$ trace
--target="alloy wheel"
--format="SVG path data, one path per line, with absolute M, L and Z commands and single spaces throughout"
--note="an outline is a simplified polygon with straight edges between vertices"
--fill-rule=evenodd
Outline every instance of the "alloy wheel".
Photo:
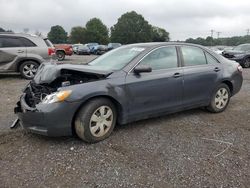
M 247 58 L 245 62 L 244 63 L 244 67 L 246 68 L 250 67 L 250 58 Z
M 23 73 L 26 77 L 31 78 L 33 78 L 37 71 L 37 66 L 33 64 L 26 64 L 23 68 Z

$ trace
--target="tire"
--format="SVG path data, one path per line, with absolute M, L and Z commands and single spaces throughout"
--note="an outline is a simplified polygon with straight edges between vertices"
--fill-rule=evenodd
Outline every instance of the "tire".
M 244 69 L 245 68 L 249 68 L 250 66 L 250 58 L 248 58 L 250 57 L 246 58 L 243 64 Z
M 75 120 L 74 127 L 76 133 L 79 138 L 87 142 L 91 143 L 95 143 L 105 139 L 110 136 L 113 130 L 116 123 L 117 115 L 116 109 L 114 105 L 110 100 L 103 98 L 98 98 L 90 101 L 85 104 L 80 110 L 77 115 Z
M 19 68 L 19 72 L 20 72 L 22 77 L 26 79 L 33 79 L 38 69 L 39 65 L 37 62 L 33 61 L 26 61 L 22 63 Z
M 207 108 L 208 111 L 215 113 L 223 112 L 225 110 L 229 103 L 231 95 L 229 87 L 225 84 L 223 83 L 216 87 L 216 88 L 209 105 Z
M 58 61 L 63 61 L 65 58 L 65 53 L 62 51 L 57 51 L 56 53 Z

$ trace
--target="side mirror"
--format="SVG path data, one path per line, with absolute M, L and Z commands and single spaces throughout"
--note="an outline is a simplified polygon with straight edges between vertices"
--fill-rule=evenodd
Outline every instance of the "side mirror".
M 139 65 L 134 68 L 134 73 L 139 74 L 139 73 L 148 72 L 152 72 L 152 68 L 148 65 Z

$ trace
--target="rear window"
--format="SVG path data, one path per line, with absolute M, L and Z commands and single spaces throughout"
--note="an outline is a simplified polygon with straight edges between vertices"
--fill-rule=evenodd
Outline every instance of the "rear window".
M 212 56 L 206 52 L 205 53 L 208 65 L 209 64 L 218 64 L 218 61 Z
M 45 39 L 44 40 L 45 42 L 48 47 L 53 47 L 53 44 L 49 41 L 51 40 Z
M 25 47 L 35 47 L 36 46 L 33 42 L 28 39 L 24 38 L 20 38 L 21 41 Z
M 185 46 L 181 47 L 181 49 L 184 61 L 185 66 L 190 66 L 203 65 L 207 64 L 206 57 L 205 59 L 205 55 L 202 49 L 195 47 L 188 46 Z

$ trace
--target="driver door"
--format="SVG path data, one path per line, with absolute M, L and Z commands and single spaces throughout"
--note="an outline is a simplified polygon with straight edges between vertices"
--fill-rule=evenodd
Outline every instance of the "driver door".
M 140 119 L 144 117 L 150 116 L 164 112 L 170 112 L 175 110 L 181 107 L 182 102 L 183 86 L 183 72 L 182 67 L 179 66 L 176 47 L 174 46 L 168 46 L 164 47 L 161 47 L 154 50 L 144 57 L 137 66 L 143 65 L 147 65 L 152 68 L 152 72 L 137 73 L 131 72 L 127 74 L 126 81 L 126 85 L 129 97 L 128 105 L 129 109 L 128 115 L 133 119 Z

